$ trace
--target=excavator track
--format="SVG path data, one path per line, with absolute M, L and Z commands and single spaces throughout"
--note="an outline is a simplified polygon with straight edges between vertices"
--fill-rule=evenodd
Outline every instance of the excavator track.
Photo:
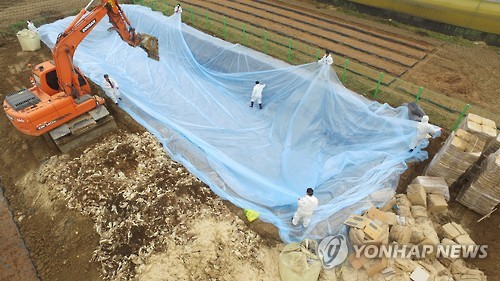
M 102 136 L 116 129 L 117 126 L 113 117 L 104 106 L 99 106 L 94 109 L 48 132 L 48 134 L 60 151 L 64 153 L 68 152 L 78 147 L 89 143 L 97 138 Z

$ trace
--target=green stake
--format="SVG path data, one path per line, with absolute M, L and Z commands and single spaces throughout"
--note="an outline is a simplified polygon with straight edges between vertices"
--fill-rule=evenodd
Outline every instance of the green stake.
M 264 31 L 264 53 L 267 54 L 267 31 Z
M 291 55 L 292 43 L 292 39 L 289 39 L 289 45 L 287 57 L 288 57 L 288 62 L 292 61 L 291 60 Z
M 319 49 L 317 49 L 316 52 L 316 61 L 320 60 L 319 59 Z
M 343 82 L 346 75 L 346 72 L 348 68 L 348 65 L 349 61 L 347 57 L 345 63 L 345 64 L 341 80 L 341 82 Z
M 151 8 L 154 12 L 155 8 L 155 2 L 156 1 L 152 0 L 151 7 Z
M 247 25 L 243 24 L 242 29 L 242 45 L 246 45 L 246 26 Z
M 208 29 L 209 27 L 209 21 L 208 10 L 206 13 L 206 23 Z
M 192 25 L 194 22 L 194 18 L 193 11 L 192 7 L 190 7 L 190 15 Z
M 165 0 L 165 10 L 164 14 L 167 15 L 168 11 L 168 5 L 167 0 Z
M 379 80 L 378 80 L 376 88 L 374 93 L 373 98 L 376 98 L 379 91 L 380 85 L 382 80 L 383 74 L 384 73 L 380 72 Z
M 451 131 L 455 131 L 460 123 L 462 119 L 466 113 L 470 106 L 470 104 L 466 104 L 466 105 L 461 113 L 459 117 L 455 123 L 452 129 L 451 130 Z
M 224 40 L 226 40 L 227 31 L 226 26 L 226 16 L 224 16 L 223 25 L 224 23 L 223 36 Z
M 420 87 L 418 92 L 416 98 L 415 102 L 419 103 L 418 102 L 420 98 L 422 93 L 423 93 L 424 89 L 423 87 Z

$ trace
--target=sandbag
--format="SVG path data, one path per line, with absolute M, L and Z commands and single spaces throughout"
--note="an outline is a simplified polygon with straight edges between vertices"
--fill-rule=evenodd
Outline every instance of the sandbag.
M 35 51 L 41 49 L 40 37 L 37 32 L 30 31 L 26 29 L 20 30 L 22 31 L 17 32 L 17 37 L 21 45 L 22 51 Z
M 317 281 L 322 268 L 322 263 L 318 256 L 306 244 L 308 240 L 306 240 L 301 243 L 291 243 L 285 246 L 280 254 L 279 263 L 279 268 L 280 276 L 282 281 Z

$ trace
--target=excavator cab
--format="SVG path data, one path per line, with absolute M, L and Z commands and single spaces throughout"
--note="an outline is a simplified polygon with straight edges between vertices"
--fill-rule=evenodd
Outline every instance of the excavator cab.
M 56 69 L 55 64 L 51 61 L 46 61 L 35 66 L 32 70 L 32 76 L 35 87 L 36 86 L 49 96 L 55 95 L 61 91 L 59 84 L 59 80 Z M 89 94 L 91 93 L 91 89 L 88 82 L 85 77 L 75 65 L 74 69 L 78 77 L 78 81 L 82 92 Z

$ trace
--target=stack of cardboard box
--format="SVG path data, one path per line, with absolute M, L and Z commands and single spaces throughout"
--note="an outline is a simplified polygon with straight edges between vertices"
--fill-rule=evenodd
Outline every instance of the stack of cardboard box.
M 466 184 L 457 197 L 457 201 L 458 201 L 469 208 L 483 215 L 486 215 L 494 210 L 496 206 L 500 201 L 500 148 L 496 153 L 492 154 L 482 163 L 480 171 Z
M 407 198 L 411 201 L 413 209 L 411 213 L 416 212 L 419 217 L 423 216 L 423 212 L 418 212 L 419 208 L 413 206 L 419 206 L 426 207 L 429 212 L 434 213 L 438 213 L 445 212 L 448 207 L 447 200 L 449 200 L 449 193 L 448 186 L 444 178 L 440 177 L 418 176 L 407 188 Z
M 459 125 L 458 128 L 465 130 L 470 133 L 476 135 L 487 143 L 488 143 L 492 140 L 497 136 L 497 132 L 496 125 L 494 121 L 474 114 L 470 113 L 462 121 Z
M 458 129 L 449 136 L 445 144 L 435 156 L 431 162 L 427 167 L 424 174 L 427 176 L 440 176 L 444 178 L 448 185 L 451 185 L 479 159 L 485 145 L 485 140 L 480 138 L 461 129 Z

